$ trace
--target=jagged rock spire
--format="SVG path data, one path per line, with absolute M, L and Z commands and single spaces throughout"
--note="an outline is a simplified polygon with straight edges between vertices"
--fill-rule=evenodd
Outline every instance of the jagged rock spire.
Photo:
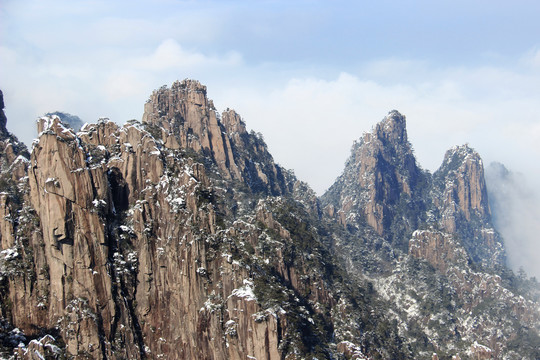
M 264 192 L 275 195 L 291 193 L 294 181 L 287 172 L 275 163 L 266 146 L 263 139 L 252 133 L 248 133 L 244 123 L 236 112 L 228 109 L 220 116 L 216 111 L 212 101 L 207 98 L 206 86 L 201 85 L 197 80 L 176 81 L 170 88 L 163 86 L 152 94 L 146 104 L 142 122 L 155 127 L 159 133 L 166 147 L 176 149 L 190 149 L 210 159 L 216 165 L 222 176 L 226 179 L 242 181 L 255 192 Z
M 483 161 L 478 153 L 467 144 L 460 146 L 455 146 L 446 152 L 441 166 L 433 175 L 434 193 L 434 203 L 440 216 L 438 223 L 446 232 L 457 235 L 474 262 L 499 263 L 504 262 L 504 251 L 499 234 L 493 228 L 484 173 Z
M 471 220 L 472 216 L 476 215 L 480 218 L 485 219 L 491 215 L 489 206 L 485 181 L 483 163 L 479 154 L 467 144 L 460 146 L 456 146 L 446 152 L 442 165 L 434 174 L 435 179 L 441 184 L 443 177 L 451 182 L 445 181 L 446 188 L 444 194 L 445 197 L 444 202 L 449 206 L 456 204 L 467 220 Z
M 403 251 L 413 231 L 424 223 L 443 229 L 446 233 L 458 236 L 473 260 L 477 262 L 488 261 L 500 263 L 505 255 L 498 234 L 493 230 L 484 177 L 483 165 L 479 154 L 467 145 L 457 146 L 447 151 L 443 163 L 433 176 L 418 167 L 410 144 L 407 139 L 406 118 L 394 109 L 368 133 L 353 145 L 352 151 L 343 173 L 336 182 L 322 198 L 323 204 L 331 216 L 336 217 L 345 226 L 361 226 L 363 222 L 372 227 L 378 234 L 398 245 Z
M 361 139 L 354 144 L 350 156 L 343 173 L 336 182 L 322 198 L 325 205 L 330 206 L 329 211 L 337 215 L 343 225 L 352 224 L 364 221 L 373 228 L 380 235 L 390 235 L 389 231 L 394 218 L 395 209 L 405 195 L 409 198 L 418 198 L 424 183 L 424 173 L 417 165 L 411 146 L 407 140 L 406 123 L 406 118 L 397 111 L 393 109 L 382 121 L 378 123 L 370 133 L 365 133 Z M 416 223 L 418 219 L 409 219 L 412 226 Z
M 401 145 L 408 145 L 407 133 L 406 128 L 406 117 L 400 113 L 396 110 L 391 110 L 388 114 L 383 120 L 376 125 L 374 133 L 376 134 L 377 138 L 387 143 L 394 145 L 400 144 Z

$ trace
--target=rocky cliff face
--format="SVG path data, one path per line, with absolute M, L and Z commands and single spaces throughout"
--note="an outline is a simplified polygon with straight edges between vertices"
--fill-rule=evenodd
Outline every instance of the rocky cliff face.
M 360 227 L 364 223 L 375 229 L 376 233 L 392 241 L 398 241 L 403 232 L 409 232 L 413 230 L 421 219 L 417 217 L 424 205 L 420 202 L 424 196 L 427 176 L 417 165 L 410 145 L 407 138 L 405 117 L 396 111 L 392 111 L 379 123 L 375 127 L 372 132 L 364 134 L 353 146 L 350 157 L 346 164 L 345 170 L 335 183 L 322 198 L 327 213 L 334 217 L 344 226 Z
M 404 116 L 394 111 L 356 144 L 343 175 L 322 199 L 317 199 L 312 190 L 274 162 L 261 137 L 249 132 L 238 114 L 230 109 L 218 116 L 201 83 L 189 79 L 155 91 L 147 102 L 142 122 L 132 121 L 120 126 L 104 118 L 75 132 L 53 115 L 38 120 L 39 139 L 34 142 L 31 154 L 5 130 L 1 134 L 0 255 L 1 316 L 0 353 L 24 358 L 211 359 L 404 359 L 459 356 L 463 359 L 485 356 L 535 359 L 539 319 L 533 293 L 509 285 L 513 278 L 501 265 L 504 252 L 492 225 L 479 156 L 467 146 L 450 150 L 440 170 L 432 176 L 418 167 L 407 139 Z
M 243 358 L 250 356 L 278 358 L 278 339 L 287 328 L 279 320 L 279 316 L 251 316 L 262 310 L 255 300 L 249 267 L 233 260 L 228 238 L 233 229 L 218 232 L 218 215 L 213 201 L 214 193 L 203 165 L 161 146 L 150 134 L 134 123 L 121 127 L 106 121 L 86 127 L 79 135 L 64 127 L 57 118 L 44 118 L 39 121 L 40 136 L 32 151 L 28 197 L 40 224 L 38 232 L 27 240 L 35 255 L 30 261 L 29 272 L 36 273 L 26 286 L 19 285 L 20 275 L 9 276 L 9 313 L 14 325 L 30 336 L 38 335 L 46 329 L 57 328 L 65 345 L 66 353 L 80 357 L 102 358 L 136 358 L 165 356 L 171 358 Z M 263 348 L 256 344 L 269 344 Z
M 26 187 L 27 182 L 26 173 L 29 155 L 25 146 L 17 140 L 17 138 L 8 132 L 6 128 L 7 119 L 4 112 L 4 105 L 3 94 L 0 90 L 0 216 L 4 220 L 0 222 L 0 243 L 3 250 L 14 246 L 15 242 L 15 233 L 17 226 L 18 212 L 21 210 L 23 193 Z
M 340 353 L 333 341 L 362 344 L 359 321 L 365 322 L 378 311 L 367 305 L 361 309 L 349 288 L 343 286 L 341 275 L 323 245 L 315 227 L 307 224 L 319 215 L 317 200 L 311 190 L 273 162 L 261 138 L 247 132 L 239 116 L 232 111 L 224 112 L 222 123 L 212 111 L 199 82 L 186 81 L 172 86 L 179 90 L 172 102 L 152 95 L 156 109 L 180 109 L 177 116 L 154 124 L 149 110 L 145 114 L 145 123 L 131 122 L 121 127 L 105 119 L 84 127 L 77 133 L 67 127 L 55 115 L 38 120 L 39 139 L 34 143 L 26 174 L 23 178 L 18 208 L 4 207 L 6 215 L 2 220 L 2 316 L 10 322 L 2 336 L 8 343 L 24 332 L 23 342 L 34 339 L 17 350 L 20 357 L 30 358 L 37 352 L 54 356 L 51 349 L 76 358 L 114 358 L 243 359 L 247 358 L 294 359 L 310 355 L 327 358 Z M 359 350 L 391 356 L 399 348 L 364 344 Z M 340 329 L 333 329 L 333 322 L 346 324 Z M 266 196 L 285 193 L 286 197 Z
M 455 147 L 447 152 L 440 168 L 432 175 L 417 166 L 411 146 L 407 140 L 405 117 L 396 111 L 391 111 L 382 121 L 375 126 L 372 132 L 364 134 L 362 138 L 354 144 L 343 173 L 322 198 L 327 214 L 336 219 L 345 226 L 353 226 L 357 228 L 367 224 L 379 235 L 394 244 L 397 249 L 405 250 L 412 232 L 416 229 L 430 225 L 443 228 L 445 232 L 458 235 L 475 262 L 481 261 L 502 263 L 504 254 L 500 238 L 493 229 L 484 176 L 482 160 L 474 150 L 467 146 Z
M 439 214 L 438 222 L 446 232 L 458 235 L 462 240 L 463 244 L 475 262 L 504 263 L 504 253 L 499 235 L 493 228 L 484 175 L 483 163 L 478 153 L 468 146 L 464 145 L 447 150 L 441 167 L 433 174 L 434 189 L 432 193 L 434 198 L 435 212 Z
M 226 180 L 232 180 L 243 181 L 253 192 L 262 192 L 274 195 L 290 194 L 293 180 L 286 171 L 274 162 L 266 147 L 265 143 L 256 134 L 247 132 L 245 125 L 238 114 L 233 110 L 227 110 L 220 116 L 216 111 L 212 101 L 206 97 L 206 87 L 193 80 L 185 80 L 181 82 L 175 82 L 170 88 L 164 87 L 153 93 L 146 104 L 142 123 L 151 124 L 157 138 L 162 138 L 165 146 L 172 149 L 190 149 L 209 158 Z
M 474 357 L 475 351 L 484 347 L 469 345 L 476 341 L 485 344 L 491 356 L 501 357 L 505 354 L 513 354 L 508 343 L 514 341 L 514 326 L 502 325 L 500 314 L 503 308 L 523 326 L 538 331 L 539 314 L 532 300 L 524 300 L 515 289 L 508 286 L 508 272 L 500 270 L 506 260 L 501 238 L 493 226 L 480 155 L 467 145 L 455 147 L 446 152 L 442 166 L 432 175 L 417 166 L 406 134 L 405 117 L 393 110 L 368 133 L 355 143 L 342 175 L 321 199 L 327 217 L 340 223 L 347 229 L 333 238 L 332 246 L 341 257 L 349 273 L 365 279 L 374 280 L 374 286 L 395 313 L 391 316 L 399 323 L 400 334 L 407 338 L 411 332 L 424 334 L 421 342 L 415 340 L 409 345 L 425 356 L 436 351 L 441 358 L 448 356 Z M 483 319 L 483 326 L 478 326 L 479 316 Z

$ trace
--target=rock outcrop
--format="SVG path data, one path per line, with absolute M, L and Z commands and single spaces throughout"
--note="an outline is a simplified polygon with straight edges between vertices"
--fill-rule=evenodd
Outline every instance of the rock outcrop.
M 265 142 L 254 133 L 248 133 L 244 123 L 234 110 L 226 110 L 220 117 L 216 111 L 212 101 L 207 99 L 206 88 L 197 81 L 191 80 L 173 83 L 171 88 L 163 87 L 153 93 L 144 108 L 143 123 L 149 124 L 153 127 L 156 137 L 162 139 L 165 146 L 172 149 L 190 149 L 208 158 L 215 164 L 221 175 L 227 180 L 234 180 L 244 182 L 252 191 L 266 193 L 274 195 L 289 194 L 292 190 L 293 180 L 287 172 L 274 162 L 266 147 Z
M 478 153 L 467 145 L 463 146 L 457 146 L 447 151 L 441 166 L 434 174 L 434 181 L 444 185 L 443 195 L 440 206 L 445 209 L 449 209 L 449 212 L 460 212 L 466 221 L 470 221 L 475 217 L 486 222 L 491 215 L 487 196 L 487 192 L 484 175 L 483 163 Z M 457 227 L 456 219 L 444 219 L 444 227 L 451 232 L 455 232 Z
M 429 263 L 443 273 L 445 273 L 451 265 L 459 264 L 463 265 L 467 263 L 467 254 L 458 244 L 451 234 L 446 233 L 432 229 L 428 230 L 416 230 L 409 241 L 409 254 L 413 257 L 426 260 Z
M 477 262 L 496 263 L 500 264 L 504 262 L 504 251 L 502 247 L 500 237 L 493 227 L 484 175 L 483 163 L 478 153 L 468 146 L 468 145 L 451 148 L 445 155 L 443 163 L 433 176 L 434 189 L 433 194 L 435 208 L 440 217 L 439 223 L 446 232 L 458 235 L 473 260 Z
M 404 227 L 397 232 L 411 232 L 417 225 L 420 219 L 416 217 L 423 205 L 418 200 L 423 200 L 427 176 L 417 165 L 412 149 L 407 137 L 405 117 L 395 110 L 389 113 L 381 122 L 376 125 L 372 132 L 364 134 L 353 146 L 350 157 L 346 164 L 344 172 L 322 198 L 324 206 L 345 226 L 349 225 L 358 226 L 363 222 L 370 226 L 380 235 L 399 241 L 397 234 L 391 234 L 392 228 Z M 403 211 L 408 207 L 417 211 L 415 215 L 411 217 Z M 398 218 L 407 216 L 407 225 Z

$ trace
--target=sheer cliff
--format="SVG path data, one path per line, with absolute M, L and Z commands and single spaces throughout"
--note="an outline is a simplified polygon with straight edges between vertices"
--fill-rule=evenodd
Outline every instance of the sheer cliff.
M 76 132 L 53 115 L 38 119 L 38 136 L 30 152 L 7 131 L 3 110 L 0 119 L 0 212 L 1 354 L 20 358 L 173 359 L 387 359 L 452 358 L 538 358 L 538 301 L 505 267 L 501 238 L 493 229 L 480 156 L 467 146 L 450 149 L 440 169 L 432 175 L 418 166 L 407 138 L 405 117 L 394 110 L 355 144 L 344 171 L 325 196 L 318 199 L 309 186 L 275 163 L 262 138 L 248 129 L 234 109 L 218 114 L 207 94 L 206 87 L 189 79 L 156 90 L 145 105 L 141 122 L 132 120 L 121 126 L 104 118 Z

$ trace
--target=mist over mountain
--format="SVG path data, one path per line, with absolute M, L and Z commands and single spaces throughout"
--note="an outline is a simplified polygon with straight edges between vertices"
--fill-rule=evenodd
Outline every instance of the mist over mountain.
M 524 175 L 510 171 L 502 163 L 493 162 L 486 169 L 486 179 L 494 223 L 503 237 L 507 251 L 509 263 L 516 272 L 522 267 L 529 275 L 540 279 L 540 263 L 537 258 L 540 253 L 540 211 L 538 205 L 540 200 L 537 189 L 528 182 Z
M 54 111 L 56 112 L 50 112 L 45 114 L 45 116 L 58 116 L 62 122 L 76 131 L 79 131 L 84 124 L 80 117 L 76 115 L 74 115 L 64 112 L 58 111 Z
M 505 243 L 495 224 L 494 214 L 510 230 L 503 214 L 512 189 L 490 202 L 481 155 L 468 144 L 449 148 L 440 167 L 432 174 L 418 165 L 407 131 L 407 117 L 394 109 L 352 144 L 350 155 L 334 184 L 320 197 L 304 182 L 275 162 L 261 134 L 247 130 L 243 117 L 229 108 L 219 113 L 201 82 L 187 79 L 155 90 L 145 104 L 143 118 L 120 125 L 103 118 L 76 131 L 55 114 L 38 119 L 38 137 L 30 151 L 9 132 L 3 108 L 0 117 L 0 355 L 6 358 L 145 359 L 341 359 L 540 359 L 540 287 L 537 281 L 515 273 L 507 266 Z M 499 166 L 499 188 L 518 186 L 516 181 Z

